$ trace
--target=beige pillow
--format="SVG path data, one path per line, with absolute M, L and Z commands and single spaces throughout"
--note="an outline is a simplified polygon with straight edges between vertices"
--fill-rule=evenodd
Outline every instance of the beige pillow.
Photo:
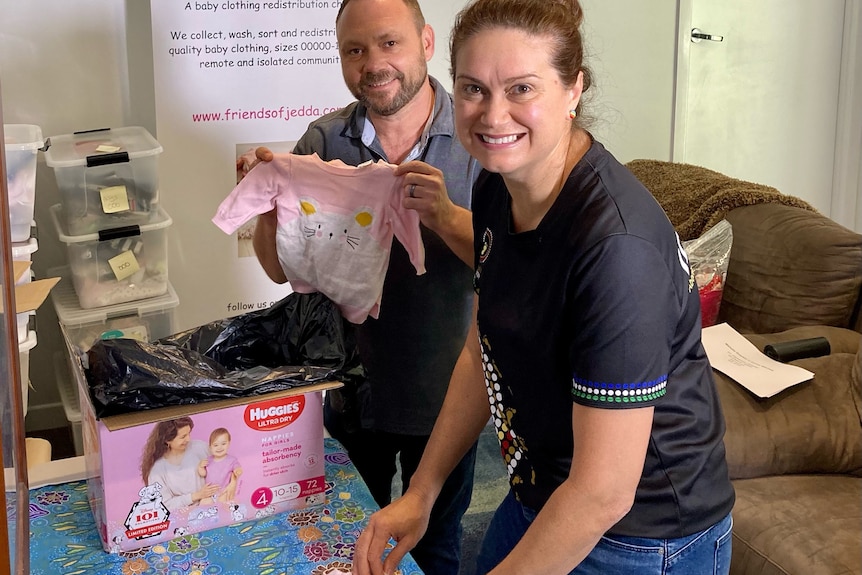
M 862 476 L 862 366 L 862 352 L 859 345 L 860 334 L 849 330 L 804 328 L 779 334 L 746 337 L 761 349 L 767 343 L 822 335 L 831 341 L 834 352 L 828 356 L 798 360 L 792 363 L 816 373 L 813 380 L 797 385 L 766 400 L 759 399 L 731 379 L 718 372 L 714 372 L 727 426 L 725 438 L 729 471 L 732 479 L 799 473 L 847 473 Z

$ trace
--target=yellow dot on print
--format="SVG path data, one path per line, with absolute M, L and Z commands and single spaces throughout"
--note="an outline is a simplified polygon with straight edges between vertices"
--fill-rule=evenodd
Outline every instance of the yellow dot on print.
M 339 499 L 344 500 L 348 500 L 351 498 L 351 494 L 348 492 L 340 492 L 339 495 Z
M 504 435 L 503 431 L 498 431 L 497 435 L 498 435 L 499 440 L 503 440 L 505 437 L 505 433 Z
M 333 523 L 331 527 L 331 529 L 336 530 L 340 530 L 340 525 L 337 523 Z
M 319 519 L 323 522 L 328 523 L 332 523 L 335 521 L 333 517 L 329 516 L 324 516 Z
M 165 547 L 161 545 L 157 545 L 152 548 L 153 553 L 160 554 L 166 553 L 166 551 L 167 551 Z
M 515 451 L 515 448 L 512 446 L 510 446 L 508 450 L 508 452 L 510 455 L 514 455 Z

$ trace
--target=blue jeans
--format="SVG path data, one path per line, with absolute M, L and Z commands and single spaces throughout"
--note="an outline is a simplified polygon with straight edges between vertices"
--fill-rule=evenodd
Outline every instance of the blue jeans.
M 332 436 L 344 445 L 351 459 L 380 507 L 390 504 L 392 484 L 396 471 L 396 459 L 401 463 L 402 492 L 408 488 L 411 477 L 417 468 L 429 436 L 411 436 L 364 429 L 349 432 L 340 424 L 339 415 L 327 404 L 324 410 L 325 425 Z M 461 520 L 471 501 L 477 445 L 475 442 L 447 479 L 433 507 L 426 533 L 410 553 L 425 575 L 458 575 L 460 566 L 462 527 Z
M 657 539 L 617 536 L 604 536 L 586 558 L 569 575 L 642 575 L 728 575 L 730 566 L 732 518 L 728 514 L 724 519 L 699 533 L 675 539 Z M 485 575 L 505 558 L 518 542 L 536 516 L 536 512 L 521 505 L 510 491 L 495 513 L 487 529 L 477 560 L 476 575 Z

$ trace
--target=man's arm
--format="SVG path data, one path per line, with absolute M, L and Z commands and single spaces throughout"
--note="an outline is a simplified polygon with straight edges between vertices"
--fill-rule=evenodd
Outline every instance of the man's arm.
M 253 247 L 258 260 L 268 277 L 276 283 L 282 284 L 289 280 L 285 275 L 278 258 L 276 242 L 276 233 L 278 224 L 276 208 L 258 216 L 253 239 Z

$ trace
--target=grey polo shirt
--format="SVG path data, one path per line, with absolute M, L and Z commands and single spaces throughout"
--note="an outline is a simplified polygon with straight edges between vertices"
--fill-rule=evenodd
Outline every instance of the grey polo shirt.
M 404 249 L 397 241 L 393 242 L 390 263 L 385 281 L 379 318 L 368 318 L 358 329 L 360 355 L 369 377 L 368 393 L 362 396 L 362 422 L 364 427 L 394 433 L 413 435 L 429 435 L 442 405 L 452 371 L 468 331 L 472 307 L 472 272 L 445 244 L 438 235 L 422 226 L 422 235 L 426 251 L 426 274 L 417 276 Z M 454 204 L 470 209 L 472 186 L 481 168 L 466 152 L 455 135 L 452 99 L 439 82 L 430 78 L 435 94 L 435 103 L 431 122 L 414 152 L 415 157 L 443 171 L 448 193 Z M 375 133 L 366 131 L 365 106 L 355 102 L 346 107 L 313 121 L 294 149 L 294 153 L 305 154 L 317 153 L 323 160 L 339 159 L 348 164 L 357 165 L 370 160 L 388 160 Z M 363 143 L 363 132 L 372 136 Z

